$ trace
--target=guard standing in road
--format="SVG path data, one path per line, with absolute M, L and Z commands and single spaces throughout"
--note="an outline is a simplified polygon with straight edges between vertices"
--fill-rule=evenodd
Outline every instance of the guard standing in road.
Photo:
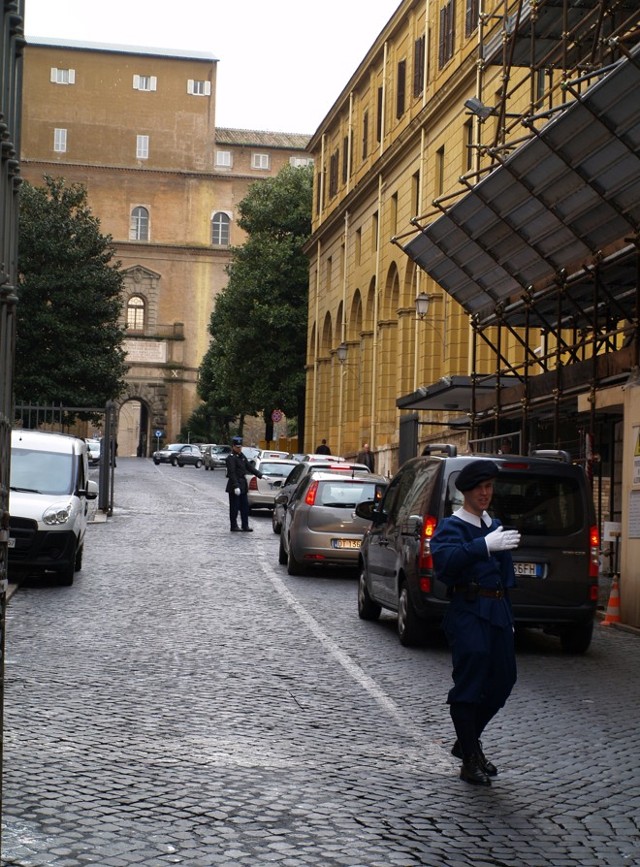
M 252 474 L 262 479 L 262 475 L 242 452 L 242 438 L 238 436 L 232 438 L 232 452 L 226 459 L 227 480 L 226 490 L 229 496 L 230 532 L 236 532 L 240 531 L 249 532 L 253 531 L 248 525 L 249 517 L 248 486 L 246 478 L 246 474 Z M 241 528 L 237 523 L 238 513 L 240 513 L 241 521 Z
M 463 506 L 438 525 L 431 542 L 431 551 L 437 578 L 446 584 L 451 601 L 442 624 L 452 651 L 454 685 L 447 697 L 457 738 L 451 753 L 462 760 L 460 777 L 468 783 L 489 786 L 498 769 L 484 756 L 480 736 L 489 722 L 504 705 L 511 692 L 517 677 L 512 609 L 507 592 L 516 584 L 511 551 L 519 545 L 520 535 L 516 530 L 506 530 L 486 513 L 493 495 L 493 481 L 498 475 L 497 465 L 487 458 L 469 462 L 461 471 L 454 484 L 464 495 Z

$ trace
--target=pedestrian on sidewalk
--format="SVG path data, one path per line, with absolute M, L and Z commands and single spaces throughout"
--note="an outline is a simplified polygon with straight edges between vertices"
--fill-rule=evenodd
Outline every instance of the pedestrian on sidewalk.
M 317 446 L 315 453 L 320 454 L 331 455 L 331 451 L 327 443 L 327 439 L 323 438 L 320 445 Z
M 356 462 L 367 466 L 371 473 L 375 472 L 375 461 L 373 453 L 371 451 L 368 443 L 364 443 L 361 451 L 357 455 Z
M 236 532 L 240 531 L 249 532 L 254 531 L 249 526 L 249 510 L 247 474 L 252 474 L 262 479 L 262 475 L 242 452 L 242 437 L 237 436 L 232 438 L 232 453 L 226 458 L 227 482 L 226 489 L 229 499 L 230 532 Z M 240 514 L 241 522 L 241 528 L 237 524 L 238 514 Z
M 464 498 L 462 507 L 439 523 L 430 544 L 436 576 L 447 585 L 450 602 L 442 623 L 452 654 L 454 687 L 448 693 L 448 703 L 457 738 L 452 750 L 453 755 L 463 760 L 459 776 L 468 783 L 489 786 L 498 769 L 484 754 L 480 737 L 489 722 L 506 703 L 517 678 L 512 610 L 508 592 L 516 583 L 511 551 L 519 545 L 520 535 L 517 530 L 506 530 L 487 513 L 493 494 L 493 483 L 498 474 L 497 464 L 487 459 L 478 459 L 465 465 L 454 483 Z

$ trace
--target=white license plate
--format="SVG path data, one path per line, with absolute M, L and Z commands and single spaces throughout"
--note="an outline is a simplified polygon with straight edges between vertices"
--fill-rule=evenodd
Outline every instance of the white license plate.
M 519 575 L 531 577 L 542 577 L 543 573 L 543 565 L 541 564 L 520 562 L 514 562 L 514 570 L 516 575 Z
M 332 547 L 339 549 L 358 549 L 362 546 L 360 540 L 346 539 L 332 539 L 331 541 Z
M 15 538 L 11 538 L 11 536 L 8 540 L 8 548 L 15 548 Z

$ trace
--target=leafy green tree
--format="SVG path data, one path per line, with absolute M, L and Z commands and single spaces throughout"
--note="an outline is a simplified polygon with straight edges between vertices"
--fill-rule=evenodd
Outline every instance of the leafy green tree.
M 43 188 L 24 183 L 20 191 L 17 332 L 14 390 L 18 401 L 79 407 L 101 407 L 122 393 L 127 368 L 122 344 L 124 333 L 118 323 L 122 302 L 122 277 L 118 264 L 111 263 L 114 255 L 110 237 L 101 234 L 99 222 L 89 210 L 85 188 L 77 183 L 65 187 L 64 179 L 45 178 Z
M 224 291 L 218 296 L 209 326 L 212 342 L 200 370 L 200 394 L 210 407 L 218 407 L 227 416 L 263 414 L 268 427 L 272 409 L 281 409 L 288 417 L 297 416 L 301 426 L 304 418 L 304 403 L 308 281 L 308 260 L 302 249 L 311 232 L 312 173 L 310 168 L 285 167 L 277 176 L 252 184 L 245 198 L 239 205 L 239 226 L 247 232 L 246 244 L 232 249 L 232 260 L 228 269 L 229 281 Z

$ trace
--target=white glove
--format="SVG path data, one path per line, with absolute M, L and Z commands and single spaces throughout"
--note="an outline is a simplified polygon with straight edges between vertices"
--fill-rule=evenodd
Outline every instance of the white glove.
M 501 526 L 484 537 L 489 555 L 494 552 L 514 549 L 519 545 L 521 537 L 517 530 L 506 530 Z
M 240 488 L 235 488 L 234 490 L 234 494 L 237 496 L 238 496 L 242 493 L 241 492 Z

